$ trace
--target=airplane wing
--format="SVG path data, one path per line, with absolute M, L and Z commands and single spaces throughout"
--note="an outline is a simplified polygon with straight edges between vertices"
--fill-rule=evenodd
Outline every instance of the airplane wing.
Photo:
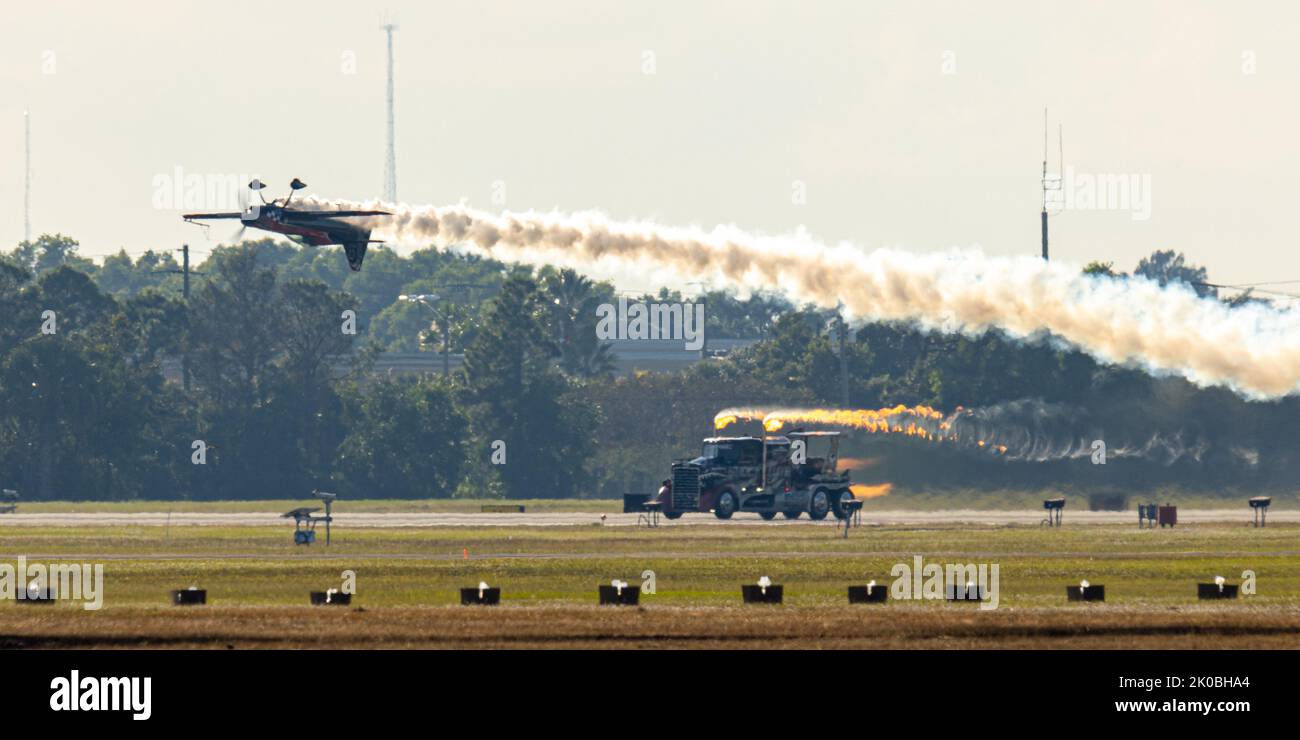
M 197 219 L 203 220 L 210 219 L 239 219 L 244 214 L 239 212 L 228 213 L 207 213 L 183 214 L 182 218 L 187 221 Z
M 293 218 L 315 219 L 326 218 L 356 217 L 392 215 L 390 212 L 359 210 L 341 210 L 337 211 L 325 210 L 320 211 L 292 211 L 289 215 Z

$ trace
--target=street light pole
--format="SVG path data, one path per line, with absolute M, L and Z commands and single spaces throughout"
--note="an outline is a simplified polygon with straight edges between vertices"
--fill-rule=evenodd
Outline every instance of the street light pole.
M 399 295 L 397 299 L 422 304 L 429 308 L 441 322 L 442 346 L 442 362 L 444 379 L 448 379 L 450 374 L 449 363 L 449 315 L 444 311 L 440 311 L 432 305 L 431 301 L 437 301 L 441 298 L 435 294 L 420 294 L 416 295 Z
M 442 351 L 443 371 L 444 379 L 449 379 L 449 322 L 445 316 L 442 317 Z

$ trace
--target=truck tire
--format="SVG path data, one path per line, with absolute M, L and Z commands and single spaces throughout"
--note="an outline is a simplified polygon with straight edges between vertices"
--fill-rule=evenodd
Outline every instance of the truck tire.
M 760 517 L 766 521 L 770 521 L 774 519 L 776 515 L 776 512 L 760 512 Z
M 826 491 L 822 489 L 818 489 L 812 492 L 809 502 L 809 515 L 811 520 L 818 521 L 825 519 L 831 509 L 830 498 Z
M 663 512 L 663 515 L 667 518 L 671 520 L 677 519 L 681 517 L 683 512 L 677 511 L 670 511 L 668 512 Z
M 719 495 L 714 508 L 714 513 L 717 518 L 723 520 L 730 519 L 737 509 L 737 503 L 735 494 L 728 490 L 724 490 Z
M 855 497 L 851 491 L 846 490 L 830 492 L 831 500 L 832 512 L 836 519 L 842 520 L 846 518 L 847 514 L 844 508 L 844 502 L 855 500 Z
M 802 516 L 803 512 L 799 510 L 789 510 L 781 512 L 786 519 L 795 520 Z

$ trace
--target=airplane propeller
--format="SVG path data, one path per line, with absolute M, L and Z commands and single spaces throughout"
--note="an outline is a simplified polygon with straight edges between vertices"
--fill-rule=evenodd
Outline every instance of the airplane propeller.
M 240 219 L 240 226 L 233 234 L 229 242 L 236 245 L 242 238 L 245 231 L 249 224 L 255 222 L 257 215 L 251 203 L 244 203 L 241 208 Z M 266 202 L 260 191 L 266 187 L 259 179 L 254 179 L 249 183 L 248 188 L 252 191 L 257 192 L 264 205 Z M 246 200 L 242 196 L 240 200 Z

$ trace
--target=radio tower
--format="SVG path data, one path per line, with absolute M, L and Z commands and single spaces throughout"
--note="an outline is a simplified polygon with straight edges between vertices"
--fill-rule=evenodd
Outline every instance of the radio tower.
M 31 166 L 30 127 L 30 119 L 28 111 L 24 111 L 25 145 L 25 178 L 24 201 L 24 241 L 30 241 L 31 236 L 30 215 Z
M 392 203 L 397 202 L 395 143 L 394 77 L 393 31 L 398 27 L 390 22 L 381 27 L 387 34 L 387 87 L 386 92 L 387 114 L 387 145 L 385 169 L 385 185 L 384 195 L 385 201 Z
M 1058 174 L 1054 177 L 1048 175 L 1048 123 L 1047 110 L 1044 109 L 1044 153 L 1042 167 L 1042 188 L 1043 198 L 1041 216 L 1041 242 L 1042 260 L 1049 261 L 1049 235 L 1048 226 L 1049 206 L 1053 202 L 1049 192 L 1061 190 L 1064 176 L 1063 165 L 1063 127 L 1058 127 L 1058 144 L 1060 148 L 1058 156 Z M 1065 204 L 1057 202 L 1054 207 L 1061 208 Z

